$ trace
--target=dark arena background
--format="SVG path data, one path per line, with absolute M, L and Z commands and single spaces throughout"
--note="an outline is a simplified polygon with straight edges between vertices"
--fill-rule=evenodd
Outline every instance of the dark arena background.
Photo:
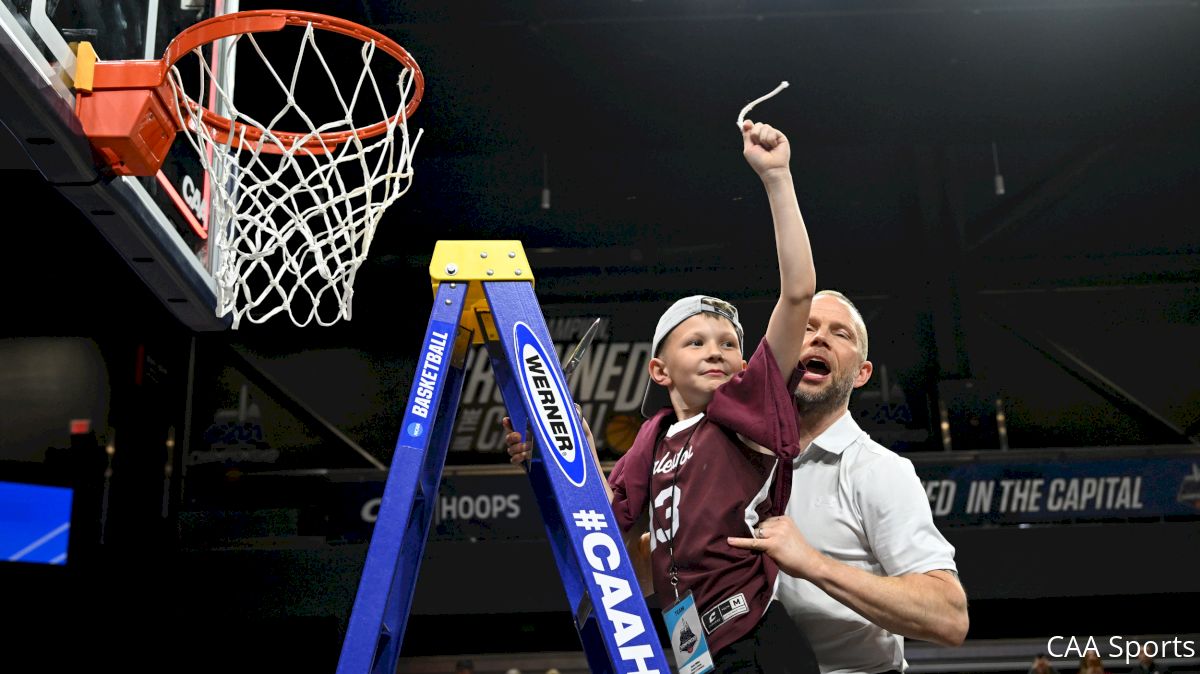
M 80 206 L 79 193 L 118 195 L 126 184 L 71 155 L 69 121 L 56 128 L 25 91 L 33 77 L 20 47 L 30 1 L 5 0 L 4 71 L 0 171 L 7 209 L 1 271 L 6 313 L 0 351 L 0 543 L 45 526 L 59 539 L 42 557 L 17 546 L 0 559 L 0 671 L 334 672 L 432 304 L 428 267 L 436 240 L 520 239 L 553 337 L 560 350 L 574 344 L 596 317 L 600 332 L 571 384 L 609 468 L 635 434 L 654 318 L 678 296 L 708 291 L 737 303 L 756 344 L 779 288 L 769 208 L 733 125 L 740 108 L 786 79 L 791 86 L 749 115 L 784 130 L 821 287 L 842 290 L 864 311 L 875 375 L 851 400 L 851 412 L 871 437 L 914 462 L 939 527 L 953 545 L 972 620 L 965 645 L 950 649 L 908 640 L 909 672 L 1025 672 L 1040 651 L 1064 674 L 1079 669 L 1081 649 L 1094 639 L 1110 673 L 1133 667 L 1114 645 L 1156 641 L 1171 672 L 1200 672 L 1200 97 L 1200 6 L 1192 0 L 569 0 L 239 3 L 242 10 L 286 5 L 354 20 L 388 35 L 414 54 L 426 77 L 424 98 L 409 127 L 423 129 L 411 190 L 387 211 L 354 285 L 353 318 L 322 329 L 281 320 L 229 330 L 179 298 L 120 250 L 105 219 L 121 218 L 128 228 L 162 226 L 136 211 Z M 499 421 L 505 410 L 485 357 L 472 353 L 398 670 L 448 674 L 465 657 L 481 672 L 586 672 L 586 664 L 527 477 L 506 461 Z M 65 1 L 50 10 L 59 25 L 93 30 L 100 46 L 157 11 L 160 42 L 208 14 L 212 1 L 124 2 L 94 14 Z M 165 167 L 183 185 L 189 159 Z M 258 84 L 252 73 L 236 83 L 250 97 Z

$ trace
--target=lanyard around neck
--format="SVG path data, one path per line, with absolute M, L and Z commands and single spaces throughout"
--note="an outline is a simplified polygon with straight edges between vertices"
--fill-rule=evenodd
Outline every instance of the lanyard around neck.
M 695 423 L 685 439 L 679 452 L 681 460 L 671 472 L 671 509 L 673 513 L 674 527 L 667 523 L 663 530 L 668 532 L 666 544 L 668 549 L 670 565 L 668 571 L 669 579 L 677 601 L 679 598 L 679 579 L 673 551 L 674 538 L 679 528 L 679 505 L 676 501 L 676 492 L 678 476 L 683 467 L 682 454 L 690 448 L 692 439 L 696 432 L 707 420 L 707 414 Z M 654 455 L 657 456 L 659 447 L 663 445 L 666 439 L 665 432 L 656 443 Z M 655 508 L 652 499 L 651 504 L 651 526 L 652 530 L 655 523 Z M 653 485 L 654 466 L 655 462 L 651 461 L 650 485 Z

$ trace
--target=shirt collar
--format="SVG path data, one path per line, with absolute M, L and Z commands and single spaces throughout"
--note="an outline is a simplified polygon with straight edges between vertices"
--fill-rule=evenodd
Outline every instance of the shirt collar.
M 833 424 L 812 441 L 812 445 L 825 451 L 839 455 L 859 438 L 863 432 L 854 420 L 852 415 L 848 409 Z
M 668 429 L 666 435 L 667 437 L 671 437 L 683 430 L 689 428 L 699 422 L 705 415 L 705 413 L 700 413 L 689 418 L 683 421 L 678 421 L 671 424 Z

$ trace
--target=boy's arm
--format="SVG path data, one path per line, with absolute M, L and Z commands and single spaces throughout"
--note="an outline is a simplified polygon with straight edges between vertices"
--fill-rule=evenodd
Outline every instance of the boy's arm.
M 644 596 L 654 594 L 653 586 L 649 536 L 649 523 L 647 512 L 643 513 L 628 529 L 624 530 L 622 538 L 631 562 L 637 580 Z M 581 418 L 588 441 L 592 449 L 592 458 L 598 475 L 605 476 L 598 454 L 594 437 L 586 420 L 581 414 Z M 603 481 L 610 504 L 614 503 L 615 495 L 612 487 L 607 478 Z
M 510 458 L 510 464 L 521 465 L 531 458 L 530 443 L 512 428 L 510 417 L 503 417 L 502 426 L 506 432 L 505 437 L 506 448 Z M 593 464 L 597 474 L 601 476 L 609 504 L 613 502 L 614 493 L 601 466 L 594 437 L 586 419 L 576 405 L 586 437 L 590 447 Z
M 763 182 L 769 201 L 774 225 L 780 275 L 780 296 L 771 316 L 765 335 L 785 380 L 791 375 L 797 364 L 802 350 L 811 301 L 816 291 L 816 277 L 808 235 L 799 207 L 789 167 L 790 146 L 785 135 L 771 126 L 746 120 L 743 125 L 744 157 Z
M 577 405 L 581 420 L 591 452 L 593 463 L 596 473 L 600 477 L 605 489 L 607 498 L 611 505 L 614 500 L 614 492 L 603 469 L 599 458 L 595 440 L 589 425 L 586 419 Z

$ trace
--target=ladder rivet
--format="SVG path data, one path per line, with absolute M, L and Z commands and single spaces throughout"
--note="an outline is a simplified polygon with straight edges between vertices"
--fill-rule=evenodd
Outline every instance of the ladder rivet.
M 485 259 L 488 257 L 488 253 L 485 251 L 484 251 L 480 253 L 480 257 L 483 259 Z
M 445 269 L 447 274 L 452 275 L 456 274 L 458 270 L 457 266 L 452 263 L 447 265 Z
M 487 273 L 488 276 L 493 276 L 494 274 L 494 270 L 492 269 L 488 269 L 486 273 Z
M 519 276 L 522 274 L 522 270 L 518 268 L 514 270 L 514 274 L 518 276 Z

